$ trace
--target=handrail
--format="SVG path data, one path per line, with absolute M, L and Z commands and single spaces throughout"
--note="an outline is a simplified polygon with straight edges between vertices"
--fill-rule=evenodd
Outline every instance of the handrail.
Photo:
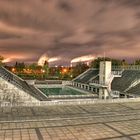
M 117 70 L 121 69 L 122 70 L 140 70 L 140 65 L 129 65 L 125 66 L 113 66 L 112 69 Z

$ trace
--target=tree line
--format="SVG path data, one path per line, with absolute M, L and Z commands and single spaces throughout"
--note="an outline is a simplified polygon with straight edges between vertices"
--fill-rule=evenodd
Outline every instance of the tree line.
M 47 63 L 46 60 L 43 66 L 38 66 L 37 63 L 29 64 L 28 65 L 23 62 L 17 62 L 11 67 L 3 63 L 4 57 L 0 56 L 0 65 L 2 65 L 6 67 L 8 69 L 16 73 L 17 75 L 22 76 L 23 76 L 22 78 L 28 77 L 29 75 L 29 78 L 36 78 L 34 79 L 40 78 L 45 79 L 50 78 L 67 79 L 72 79 L 85 71 L 89 68 L 99 68 L 100 61 L 111 61 L 113 67 L 121 66 L 136 65 L 140 65 L 140 59 L 135 60 L 133 63 L 129 63 L 124 59 L 122 60 L 109 58 L 107 57 L 99 57 L 95 59 L 88 65 L 85 63 L 80 62 L 75 65 L 76 66 L 70 67 L 64 67 L 60 66 L 56 67 L 49 67 L 48 61 Z M 12 69 L 13 68 L 15 69 Z

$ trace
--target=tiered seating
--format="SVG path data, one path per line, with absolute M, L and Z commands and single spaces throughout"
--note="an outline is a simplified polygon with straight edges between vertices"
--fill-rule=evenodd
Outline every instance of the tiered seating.
M 95 76 L 90 82 L 92 83 L 93 82 L 98 82 L 99 84 L 99 75 Z
M 136 96 L 140 96 L 140 84 L 137 85 L 133 87 L 129 90 L 126 92 L 132 94 Z
M 116 90 L 122 92 L 124 92 L 132 83 L 134 81 L 138 78 L 140 78 L 140 71 L 138 70 L 125 70 L 124 72 L 123 70 L 122 77 L 118 77 L 114 78 L 113 82 L 112 83 L 112 90 Z
M 25 81 L 19 77 L 10 72 L 6 69 L 2 67 L 0 67 L 0 77 L 1 77 L 15 86 L 29 94 L 37 99 L 41 101 L 46 100 L 47 100 L 47 97 L 46 96 L 42 94 L 42 92 L 38 90 L 32 85 L 28 85 L 26 81 Z
M 74 82 L 84 83 L 88 83 L 92 77 L 94 77 L 99 74 L 99 70 L 93 69 L 88 70 L 85 74 L 84 74 L 80 76 L 80 77 L 75 79 Z

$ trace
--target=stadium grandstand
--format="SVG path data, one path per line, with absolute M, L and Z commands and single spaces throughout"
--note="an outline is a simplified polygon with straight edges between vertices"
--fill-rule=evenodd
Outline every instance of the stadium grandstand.
M 128 98 L 132 98 L 139 97 L 140 95 L 140 70 L 139 66 L 124 67 L 120 67 L 112 68 L 111 63 L 110 61 L 104 61 L 100 62 L 100 67 L 99 69 L 91 68 L 81 74 L 71 81 L 55 80 L 51 80 L 39 81 L 35 80 L 32 84 L 32 81 L 31 83 L 22 79 L 13 73 L 9 71 L 5 68 L 4 67 L 0 67 L 0 102 L 9 102 L 13 104 L 25 102 L 36 103 L 42 103 L 46 104 L 49 102 L 61 102 L 70 101 L 71 99 L 77 101 L 83 101 L 79 99 L 88 99 L 97 100 L 97 98 L 101 99 L 105 99 Z M 59 93 L 55 92 L 59 91 Z
M 107 61 L 103 61 L 105 62 L 100 62 L 100 68 L 98 69 L 89 69 L 74 79 L 73 78 L 72 84 L 73 86 L 96 93 L 99 97 L 100 98 L 105 99 L 110 98 L 135 97 L 139 97 L 140 95 L 140 67 L 138 66 L 119 67 L 113 68 L 111 66 L 111 62 Z
M 6 69 L 7 68 L 1 67 L 0 68 L 0 95 L 1 101 L 19 102 L 28 101 L 44 101 L 48 100 L 47 96 L 45 95 L 38 89 L 33 85 L 30 85 L 25 81 L 11 72 Z

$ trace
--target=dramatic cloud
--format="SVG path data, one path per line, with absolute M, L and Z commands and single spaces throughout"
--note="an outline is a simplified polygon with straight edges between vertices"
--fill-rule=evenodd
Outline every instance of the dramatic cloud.
M 42 54 L 47 53 L 49 58 L 62 58 L 54 63 L 61 64 L 69 64 L 71 60 L 78 57 L 90 55 L 91 54 L 95 56 L 102 55 L 105 53 L 108 57 L 121 58 L 125 58 L 129 60 L 134 60 L 135 58 L 139 58 L 140 46 L 140 0 L 68 0 L 1 0 L 0 3 L 0 55 L 2 55 L 6 58 L 5 62 L 23 61 L 31 63 L 33 62 L 37 62 Z

